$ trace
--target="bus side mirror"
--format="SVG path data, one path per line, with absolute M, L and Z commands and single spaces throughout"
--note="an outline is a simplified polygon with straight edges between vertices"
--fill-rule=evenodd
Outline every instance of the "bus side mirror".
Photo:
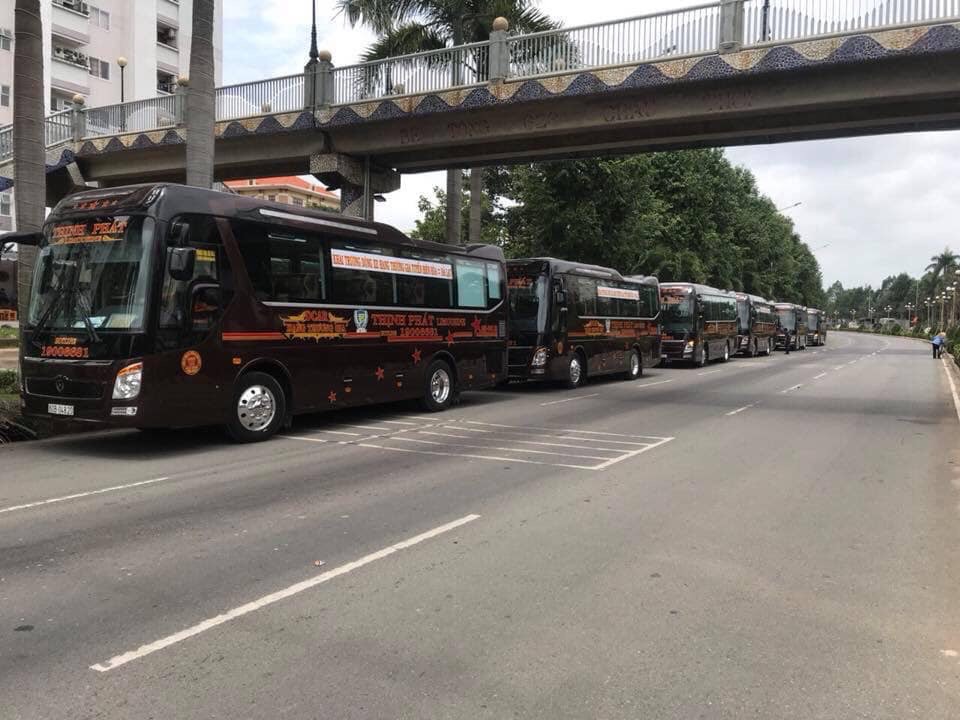
M 190 224 L 181 220 L 173 223 L 171 226 L 170 236 L 174 244 L 181 247 L 186 247 L 189 243 L 190 231 Z
M 196 251 L 192 248 L 175 247 L 168 250 L 168 272 L 173 279 L 180 281 L 188 281 L 193 279 L 196 256 Z
M 567 299 L 565 291 L 561 289 L 555 291 L 555 301 L 557 305 L 562 307 L 565 311 L 566 307 Z

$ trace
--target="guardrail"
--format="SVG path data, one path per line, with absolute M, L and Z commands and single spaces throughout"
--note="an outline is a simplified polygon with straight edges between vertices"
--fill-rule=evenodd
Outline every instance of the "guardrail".
M 103 107 L 89 109 L 84 112 L 86 126 L 81 136 L 88 138 L 121 134 L 132 132 L 143 132 L 177 126 L 177 96 L 168 95 L 159 97 Z
M 482 42 L 445 49 L 413 54 L 332 69 L 334 104 L 343 104 L 406 94 L 419 94 L 435 91 L 448 90 L 485 84 L 489 77 L 489 43 Z
M 671 56 L 715 52 L 719 35 L 720 5 L 715 2 L 694 7 L 614 21 L 511 37 L 508 41 L 510 77 L 530 77 L 557 72 L 640 62 Z
M 732 0 L 717 0 L 692 7 L 601 23 L 525 35 L 510 35 L 501 29 L 493 31 L 488 41 L 335 68 L 326 58 L 305 73 L 228 86 L 216 89 L 216 120 L 227 121 L 275 113 L 316 110 L 320 107 L 480 86 L 495 81 L 532 78 L 548 74 L 729 51 L 744 47 L 937 22 L 960 21 L 960 0 Z M 182 89 L 176 94 L 105 107 L 57 113 L 46 120 L 47 145 L 69 140 L 162 129 L 182 123 L 184 97 Z M 0 126 L 0 162 L 12 157 L 12 128 Z
M 752 45 L 768 42 L 779 42 L 874 30 L 892 26 L 925 24 L 934 21 L 960 17 L 960 0 L 844 0 L 838 3 L 831 0 L 745 0 L 745 44 Z
M 277 78 L 223 87 L 216 89 L 216 120 L 228 120 L 245 118 L 271 112 L 277 113 L 304 110 L 304 98 L 305 78 L 304 73 Z

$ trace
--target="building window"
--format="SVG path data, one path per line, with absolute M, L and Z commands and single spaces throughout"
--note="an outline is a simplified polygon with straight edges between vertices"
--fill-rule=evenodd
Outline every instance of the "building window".
M 11 49 L 13 34 L 11 30 L 7 28 L 0 28 L 0 50 L 5 50 L 10 51 Z
M 292 204 L 295 206 L 299 207 L 303 207 L 304 203 L 303 199 L 297 197 L 293 197 L 295 198 L 292 198 Z
M 90 16 L 90 23 L 97 27 L 106 30 L 110 30 L 110 13 L 95 6 L 91 5 L 89 6 Z
M 273 194 L 267 195 L 267 199 L 271 202 L 276 202 L 277 200 L 277 195 Z
M 8 85 L 0 85 L 0 106 L 5 107 L 9 107 L 11 98 L 11 87 Z
M 51 93 L 50 106 L 52 112 L 58 112 L 72 109 L 75 106 L 71 99 L 60 97 L 53 93 Z
M 89 57 L 89 73 L 91 76 L 100 78 L 106 80 L 110 79 L 110 63 L 94 57 Z
M 177 33 L 176 29 L 161 25 L 157 25 L 157 42 L 172 48 L 177 48 Z
M 8 217 L 11 216 L 11 206 L 12 208 L 11 195 L 9 192 L 0 193 L 0 216 Z

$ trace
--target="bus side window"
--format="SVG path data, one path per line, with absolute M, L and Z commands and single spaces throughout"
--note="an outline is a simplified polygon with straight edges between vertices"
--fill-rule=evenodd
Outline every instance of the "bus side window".
M 159 324 L 160 328 L 171 328 L 184 329 L 188 314 L 189 294 L 193 285 L 199 282 L 217 283 L 221 281 L 220 250 L 218 246 L 222 243 L 213 217 L 198 216 L 186 219 L 190 224 L 190 246 L 196 248 L 196 254 L 193 277 L 186 281 L 174 279 L 168 272 L 164 272 L 161 294 Z
M 449 308 L 453 305 L 452 280 L 440 277 L 429 277 L 418 275 L 396 275 L 398 304 L 402 306 L 434 308 Z M 416 251 L 402 250 L 400 257 L 450 266 L 450 258 L 444 255 L 434 255 Z
M 457 303 L 460 308 L 487 308 L 485 269 L 482 263 L 457 258 L 456 265 L 457 291 Z
M 488 299 L 492 301 L 497 301 L 501 300 L 503 296 L 502 285 L 502 274 L 500 265 L 493 263 L 486 263 L 487 273 Z
M 393 306 L 396 302 L 396 274 L 370 269 L 364 269 L 363 264 L 369 260 L 372 265 L 375 256 L 388 258 L 394 256 L 389 248 L 370 246 L 357 246 L 341 241 L 334 241 L 331 245 L 331 251 L 344 251 L 343 258 L 348 258 L 355 262 L 356 266 L 346 267 L 331 259 L 331 298 L 336 304 Z
M 596 281 L 586 278 L 579 277 L 576 279 L 577 293 L 577 310 L 580 317 L 597 316 Z

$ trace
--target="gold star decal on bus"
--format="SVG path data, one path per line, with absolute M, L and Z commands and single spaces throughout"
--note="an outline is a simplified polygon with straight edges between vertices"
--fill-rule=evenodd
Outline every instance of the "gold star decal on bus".
M 380 381 L 384 380 L 385 376 L 385 371 L 382 367 L 378 367 L 375 372 L 375 375 L 378 381 Z
M 328 396 L 328 399 L 331 404 L 336 403 L 337 399 L 337 393 L 331 390 Z
M 475 334 L 479 334 L 481 330 L 482 326 L 481 320 L 479 318 L 475 318 L 471 325 L 473 329 Z
M 416 349 L 412 354 L 412 358 L 415 364 L 420 364 L 422 357 L 422 352 L 420 349 Z
M 447 336 L 446 340 L 448 347 L 453 346 L 455 341 L 453 332 L 451 331 Z

